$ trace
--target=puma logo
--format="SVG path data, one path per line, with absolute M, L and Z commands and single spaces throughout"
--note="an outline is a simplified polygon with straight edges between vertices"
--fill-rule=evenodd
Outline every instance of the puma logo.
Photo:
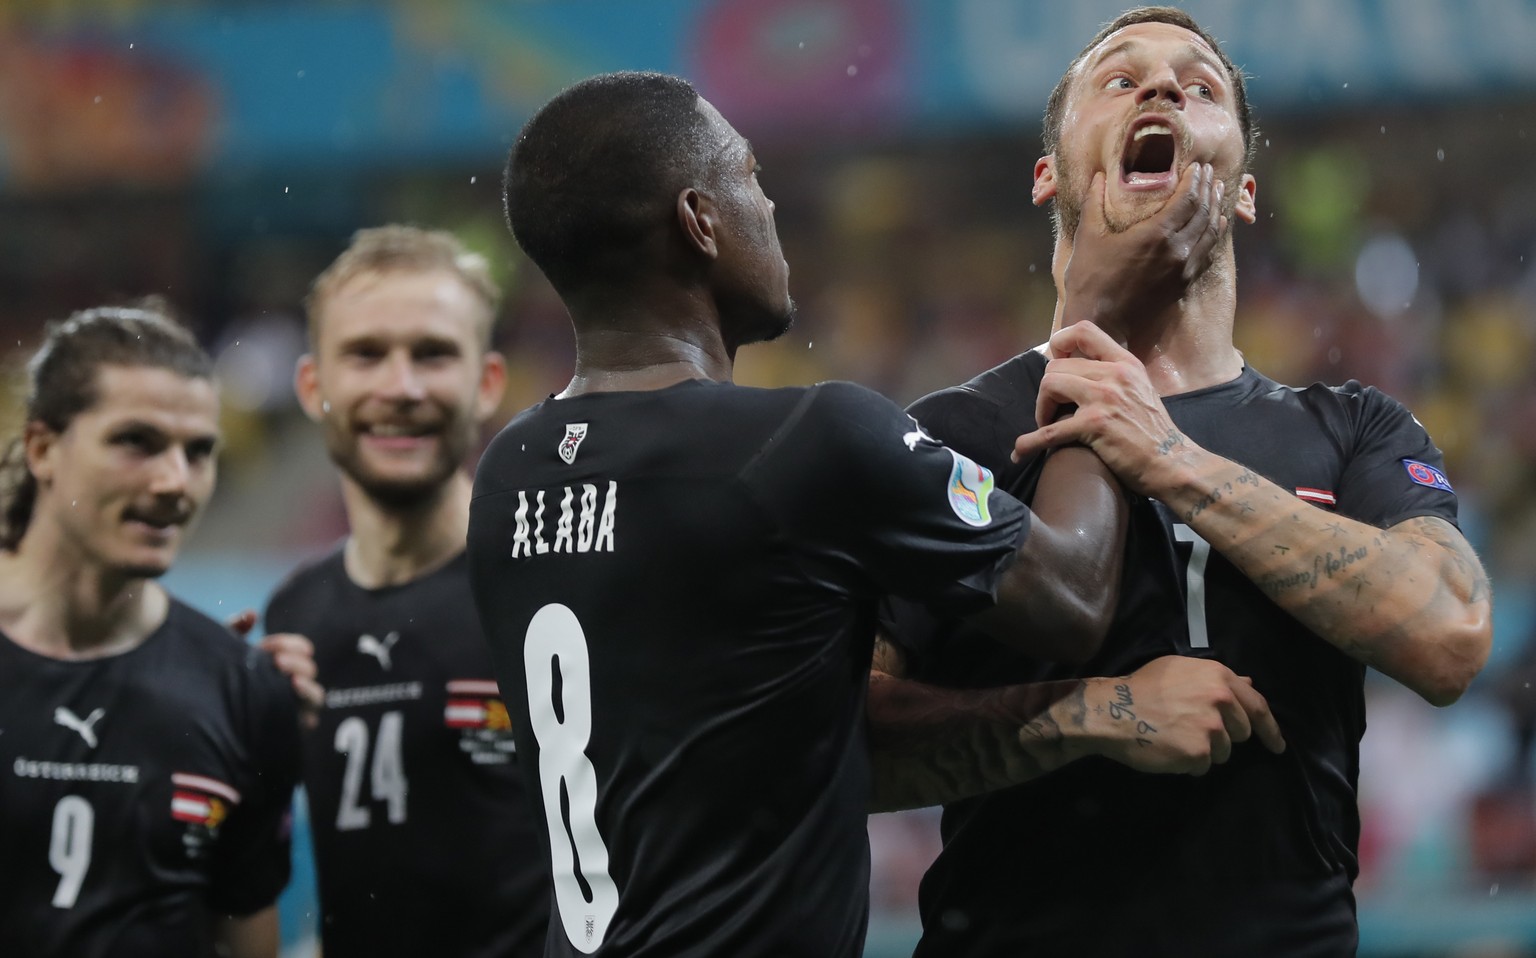
M 391 631 L 381 640 L 369 634 L 362 634 L 358 640 L 357 651 L 374 657 L 383 669 L 391 670 L 391 649 L 398 641 L 400 637 L 399 632 Z
M 94 748 L 99 744 L 93 726 L 104 716 L 105 712 L 103 708 L 96 708 L 83 720 L 78 717 L 70 710 L 64 707 L 56 707 L 53 718 L 56 724 L 77 732 L 89 747 Z
M 915 451 L 916 446 L 919 442 L 938 443 L 931 436 L 926 433 L 914 417 L 908 416 L 912 421 L 914 429 L 904 434 L 902 438 L 909 451 Z

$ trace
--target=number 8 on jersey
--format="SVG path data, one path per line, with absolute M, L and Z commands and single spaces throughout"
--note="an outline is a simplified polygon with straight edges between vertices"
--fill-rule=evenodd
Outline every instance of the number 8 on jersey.
M 524 646 L 531 726 L 539 745 L 539 775 L 551 846 L 556 908 L 570 943 L 585 955 L 601 946 L 618 904 L 618 891 L 608 871 L 608 851 L 596 824 L 597 772 L 585 752 L 591 734 L 591 691 L 588 650 L 584 632 L 573 611 L 554 602 L 539 609 L 528 625 Z M 568 830 L 562 811 L 562 791 L 570 809 Z M 557 673 L 560 702 L 554 701 Z M 570 843 L 558 840 L 569 833 Z

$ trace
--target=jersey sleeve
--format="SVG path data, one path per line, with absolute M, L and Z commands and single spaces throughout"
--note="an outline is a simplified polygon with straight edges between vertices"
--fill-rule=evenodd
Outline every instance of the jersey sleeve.
M 994 600 L 998 576 L 1011 562 L 1028 531 L 1028 509 L 995 487 L 993 472 L 932 439 L 910 416 L 881 395 L 850 383 L 828 383 L 812 388 L 742 477 L 789 532 L 828 559 L 856 564 L 880 591 L 905 596 L 959 615 L 984 608 Z
M 907 408 L 907 413 L 935 440 L 999 473 L 1007 469 L 1015 435 L 1003 435 L 998 404 L 979 395 L 965 386 L 956 386 L 932 393 L 916 401 Z
M 1423 427 L 1402 404 L 1373 388 L 1351 383 L 1345 389 L 1355 388 L 1361 407 L 1355 430 L 1355 444 L 1339 483 L 1337 509 L 1342 514 L 1384 528 L 1417 516 L 1435 516 L 1457 524 L 1457 498 L 1444 470 L 1443 457 Z
M 999 405 L 965 386 L 953 386 L 927 395 L 908 406 L 907 413 L 927 435 L 957 452 L 989 467 L 998 475 L 1008 468 L 1008 463 L 1002 460 L 1012 448 L 1012 436 L 1004 438 Z M 925 603 L 896 595 L 887 595 L 882 600 L 879 613 L 881 630 L 888 641 L 901 648 L 906 657 L 910 674 L 916 676 L 926 671 L 926 663 L 951 640 L 954 632 L 954 617 Z
M 300 772 L 300 748 L 297 701 L 288 681 L 265 652 L 251 648 L 242 663 L 243 732 L 249 765 L 239 806 L 231 814 L 220 837 L 213 865 L 209 901 L 216 913 L 244 916 L 273 903 L 289 879 L 291 867 L 291 802 Z

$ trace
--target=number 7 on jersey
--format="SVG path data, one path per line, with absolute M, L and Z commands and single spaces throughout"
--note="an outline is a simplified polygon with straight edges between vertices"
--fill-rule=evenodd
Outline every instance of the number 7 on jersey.
M 1210 648 L 1206 614 L 1205 597 L 1206 593 L 1205 576 L 1211 546 L 1188 525 L 1175 522 L 1173 528 L 1176 541 L 1191 543 L 1192 547 L 1186 569 L 1186 605 L 1188 634 L 1191 648 Z

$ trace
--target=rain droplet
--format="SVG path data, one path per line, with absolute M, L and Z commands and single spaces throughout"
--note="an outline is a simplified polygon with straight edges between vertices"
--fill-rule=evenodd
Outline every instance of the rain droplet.
M 129 45 L 129 49 L 134 49 L 134 43 L 130 43 Z
M 1333 346 L 1328 351 L 1327 357 L 1330 364 L 1337 365 L 1340 361 L 1342 357 L 1342 350 L 1337 346 Z
M 103 97 L 100 95 L 96 95 L 93 102 L 96 104 L 101 104 Z
M 1437 160 L 1443 162 L 1445 158 L 1445 152 L 1443 148 L 1441 149 L 1437 149 L 1436 154 Z
M 471 176 L 469 180 L 470 184 L 475 184 L 477 180 L 477 176 Z
M 1028 267 L 1028 272 L 1032 274 L 1036 272 L 1037 267 L 1035 263 L 1031 263 Z
M 1489 893 L 1490 897 L 1494 897 L 1498 894 L 1500 887 L 1500 883 L 1495 883 L 1491 885 Z
M 289 193 L 289 187 L 285 186 L 284 191 L 285 194 Z
M 798 48 L 800 49 L 804 49 L 805 45 L 804 41 L 800 41 L 798 44 Z
M 306 71 L 302 69 L 299 69 L 296 74 L 297 78 L 304 78 Z
M 1343 90 L 1344 89 L 1348 89 L 1350 83 L 1346 82 L 1342 85 Z
M 1384 125 L 1380 127 L 1380 132 L 1383 134 L 1387 133 L 1386 132 L 1386 126 Z
M 856 65 L 850 64 L 847 69 L 847 74 L 849 77 L 853 77 L 857 75 L 858 69 Z
M 812 348 L 813 344 L 813 341 L 808 341 L 807 346 L 808 349 Z

